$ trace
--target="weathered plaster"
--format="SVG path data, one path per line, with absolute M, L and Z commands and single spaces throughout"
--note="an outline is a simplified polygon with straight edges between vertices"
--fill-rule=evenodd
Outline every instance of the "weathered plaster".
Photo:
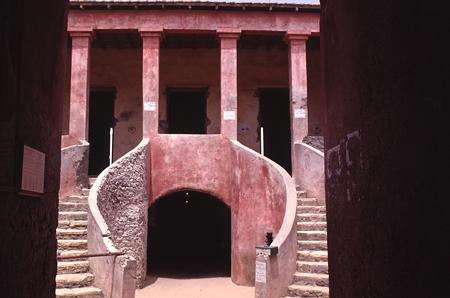
M 91 38 L 92 32 L 87 31 L 85 32 L 71 32 L 70 36 L 72 41 L 71 69 L 70 100 L 70 110 L 69 131 L 69 135 L 82 140 L 87 140 L 88 136 L 89 98 L 90 51 L 91 47 Z
M 142 137 L 142 50 L 128 49 L 104 49 L 94 48 L 91 52 L 91 89 L 99 87 L 116 89 L 116 95 L 114 111 L 114 117 L 118 120 L 114 129 L 113 159 L 116 160 L 138 145 Z
M 208 135 L 200 136 L 174 135 L 161 135 L 152 139 L 151 152 L 151 188 L 150 205 L 158 198 L 177 190 L 190 189 L 201 191 L 214 195 L 220 199 L 231 208 L 232 220 L 232 279 L 236 284 L 252 285 L 254 281 L 255 246 L 264 244 L 266 232 L 272 232 L 277 235 L 284 217 L 286 205 L 286 187 L 281 168 L 275 166 L 263 157 L 249 149 L 221 136 Z
M 95 199 L 90 197 L 90 204 L 95 208 L 97 206 L 110 234 L 111 240 L 115 247 L 119 250 L 134 258 L 137 264 L 136 271 L 136 283 L 138 287 L 142 287 L 146 274 L 146 258 L 148 195 L 147 159 L 148 139 L 145 139 L 140 145 L 118 160 L 103 172 L 98 178 L 98 188 L 92 190 L 91 192 Z
M 142 51 L 138 49 L 102 49 L 94 48 L 91 52 L 91 88 L 104 87 L 114 87 L 116 91 L 115 110 L 115 117 L 118 121 L 114 129 L 114 145 L 113 150 L 114 160 L 119 158 L 137 145 L 142 137 L 142 82 L 141 78 L 142 58 Z M 257 88 L 262 87 L 283 87 L 288 88 L 288 50 L 277 47 L 245 49 L 238 49 L 238 67 L 237 136 L 239 141 L 250 148 L 256 151 L 260 150 L 258 135 L 258 121 L 259 99 L 256 94 Z M 166 95 L 165 91 L 167 87 L 208 87 L 209 93 L 207 100 L 207 117 L 211 123 L 207 126 L 207 134 L 220 134 L 220 94 L 219 49 L 170 49 L 162 48 L 160 52 L 160 78 L 159 119 L 160 123 L 166 121 Z
M 321 205 L 325 205 L 325 178 L 324 167 L 325 163 L 324 158 L 324 153 L 304 143 L 296 143 L 294 146 L 294 153 L 296 157 L 295 159 L 297 163 L 293 168 L 296 184 L 302 188 L 300 189 L 307 191 L 308 197 L 316 197 Z
M 122 29 L 131 29 L 144 30 L 155 29 L 172 30 L 176 31 L 182 30 L 194 32 L 203 31 L 214 31 L 222 29 L 237 28 L 245 31 L 262 32 L 260 31 L 283 32 L 294 29 L 297 33 L 310 34 L 314 32 L 319 32 L 319 14 L 315 13 L 287 12 L 278 13 L 274 12 L 252 12 L 220 11 L 211 11 L 163 10 L 133 11 L 132 10 L 122 11 L 87 11 L 79 10 L 71 12 L 68 26 L 70 30 L 85 30 L 86 28 L 111 30 Z
M 89 184 L 88 177 L 89 149 L 89 144 L 84 141 L 80 141 L 80 143 L 72 146 L 65 147 L 61 149 L 61 161 L 60 182 L 59 197 L 63 198 L 71 194 L 79 193 L 83 187 L 88 187 Z
M 142 87 L 143 107 L 142 112 L 143 116 L 143 137 L 147 138 L 158 133 L 159 129 L 159 97 L 160 61 L 160 40 L 162 36 L 162 30 L 139 30 L 142 38 Z
M 220 100 L 221 106 L 221 134 L 224 136 L 233 140 L 237 139 L 237 44 L 241 29 L 231 30 L 225 30 L 221 29 L 218 33 L 218 37 L 220 45 L 220 92 L 221 96 Z
M 164 48 L 161 50 L 160 97 L 160 112 L 159 119 L 163 122 L 167 120 L 167 100 L 166 91 L 167 87 L 192 88 L 208 88 L 207 107 L 207 118 L 210 123 L 207 127 L 207 134 L 220 134 L 220 99 L 219 82 L 220 78 L 219 65 L 220 61 L 218 49 L 214 48 L 212 49 Z M 161 130 L 161 134 L 167 131 Z

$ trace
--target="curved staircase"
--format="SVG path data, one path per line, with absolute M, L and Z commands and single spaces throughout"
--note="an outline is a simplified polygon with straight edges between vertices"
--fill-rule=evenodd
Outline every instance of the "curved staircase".
M 326 209 L 324 205 L 319 205 L 318 199 L 312 198 L 308 198 L 305 191 L 297 191 L 297 198 L 298 202 L 297 213 L 297 232 L 298 240 L 297 263 L 297 271 L 294 276 L 294 283 L 288 287 L 288 297 L 329 297 L 328 280 L 328 265 L 327 242 Z
M 87 254 L 87 225 L 88 207 L 87 198 L 89 193 L 89 189 L 83 189 L 81 194 L 60 198 L 59 205 L 59 212 L 58 227 L 56 231 L 58 246 L 58 256 L 73 256 L 83 254 Z M 56 298 L 103 298 L 101 290 L 93 286 L 94 276 L 90 271 L 89 264 L 87 258 L 59 259 L 57 265 L 56 288 Z

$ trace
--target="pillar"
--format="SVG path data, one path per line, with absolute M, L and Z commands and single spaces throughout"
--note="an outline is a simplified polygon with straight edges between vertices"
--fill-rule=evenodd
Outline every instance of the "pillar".
M 233 140 L 237 139 L 237 41 L 240 34 L 240 30 L 218 30 L 218 36 L 220 43 L 220 81 L 221 103 L 221 133 L 223 136 Z
M 72 40 L 71 76 L 70 95 L 70 107 L 69 134 L 74 138 L 82 140 L 88 140 L 89 90 L 89 75 L 90 53 L 90 46 L 92 34 L 92 31 L 86 31 L 82 32 L 69 32 Z
M 292 164 L 293 170 L 297 165 L 294 153 L 295 153 L 294 146 L 295 143 L 301 143 L 303 139 L 308 133 L 308 120 L 307 97 L 307 76 L 306 53 L 306 42 L 309 36 L 305 34 L 295 34 L 287 32 L 289 33 L 285 36 L 289 46 L 289 83 L 290 91 L 291 113 L 291 131 L 292 153 Z
M 155 30 L 153 31 L 140 31 L 143 43 L 142 64 L 142 80 L 143 80 L 142 84 L 143 90 L 142 94 L 143 98 L 143 139 L 158 134 L 159 116 L 159 70 L 160 48 L 160 41 L 162 34 L 162 30 Z

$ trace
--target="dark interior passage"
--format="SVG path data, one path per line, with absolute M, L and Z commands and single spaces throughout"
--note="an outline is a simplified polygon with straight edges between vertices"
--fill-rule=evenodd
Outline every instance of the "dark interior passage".
M 264 155 L 271 159 L 280 165 L 290 173 L 291 173 L 291 140 L 290 117 L 289 94 L 289 90 L 286 88 L 275 88 L 271 89 L 259 89 L 260 101 L 260 108 L 259 115 L 260 127 L 264 127 Z
M 206 134 L 206 90 L 192 89 L 170 89 L 167 93 L 167 106 L 168 128 L 168 132 L 172 134 Z
M 110 163 L 110 129 L 115 125 L 114 114 L 114 107 L 115 91 L 111 90 L 104 90 L 100 91 L 90 91 L 89 110 L 89 141 L 90 145 L 89 160 L 89 175 L 99 175 Z
M 216 198 L 207 194 L 193 191 L 183 191 L 171 194 L 158 200 L 149 210 L 148 253 L 148 272 L 152 272 L 175 274 L 211 274 L 223 276 L 229 276 L 231 271 L 231 211 L 226 205 Z

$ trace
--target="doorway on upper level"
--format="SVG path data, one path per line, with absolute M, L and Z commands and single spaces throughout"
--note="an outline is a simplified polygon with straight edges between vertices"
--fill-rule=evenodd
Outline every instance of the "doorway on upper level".
M 168 133 L 173 134 L 206 134 L 207 120 L 206 114 L 207 110 L 206 97 L 207 99 L 207 88 L 167 88 L 167 109 Z
M 89 152 L 89 166 L 88 173 L 92 176 L 96 176 L 101 173 L 104 169 L 110 165 L 112 161 L 113 139 L 113 129 L 115 125 L 114 108 L 116 93 L 115 89 L 111 88 L 107 88 L 103 89 L 91 89 L 89 101 L 89 135 L 88 137 L 90 145 Z
M 291 132 L 290 123 L 289 88 L 262 88 L 258 90 L 259 96 L 259 119 L 260 129 L 263 128 L 263 133 L 261 133 L 263 141 L 264 155 L 280 165 L 290 174 L 292 173 L 291 158 Z

